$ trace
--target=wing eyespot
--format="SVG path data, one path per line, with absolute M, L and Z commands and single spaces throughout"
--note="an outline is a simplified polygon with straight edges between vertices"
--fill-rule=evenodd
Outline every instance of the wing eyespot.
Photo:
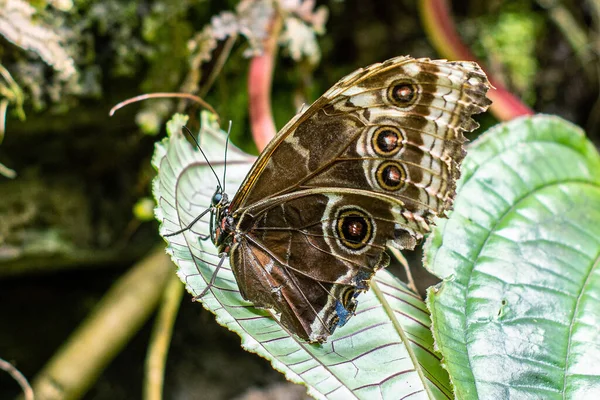
M 389 191 L 398 191 L 404 186 L 407 176 L 405 168 L 398 161 L 385 161 L 379 165 L 375 173 L 377 182 L 382 189 Z
M 404 135 L 402 134 L 401 130 L 393 126 L 382 126 L 373 131 L 372 144 L 373 149 L 378 155 L 390 157 L 398 153 L 403 146 Z
M 342 296 L 342 303 L 345 308 L 350 312 L 354 312 L 356 307 L 356 300 L 355 300 L 358 294 L 356 290 L 352 288 L 345 291 Z
M 361 209 L 355 208 L 344 208 L 338 212 L 335 220 L 336 222 L 335 227 L 336 235 L 341 245 L 352 251 L 362 250 L 371 243 L 374 237 L 374 222 L 372 217 Z
M 404 108 L 408 107 L 414 104 L 418 100 L 419 89 L 417 84 L 409 80 L 400 80 L 393 83 L 388 90 L 387 95 L 389 101 L 396 106 Z

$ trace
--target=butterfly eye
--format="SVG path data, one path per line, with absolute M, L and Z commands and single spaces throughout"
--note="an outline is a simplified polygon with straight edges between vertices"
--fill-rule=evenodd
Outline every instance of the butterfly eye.
M 223 197 L 222 193 L 219 191 L 217 191 L 213 196 L 211 202 L 212 206 L 214 206 L 218 205 L 221 201 Z

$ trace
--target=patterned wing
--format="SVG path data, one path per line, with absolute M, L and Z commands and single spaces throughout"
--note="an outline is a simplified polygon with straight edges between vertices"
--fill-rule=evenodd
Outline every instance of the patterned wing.
M 404 205 L 395 198 L 370 192 L 345 189 L 330 191 L 312 189 L 295 193 L 277 205 L 269 204 L 267 208 L 260 211 L 260 218 L 241 217 L 240 226 L 251 223 L 253 227 L 241 236 L 230 252 L 230 260 L 243 297 L 252 301 L 255 306 L 276 309 L 281 313 L 281 322 L 292 331 L 305 339 L 318 342 L 323 341 L 339 326 L 343 325 L 354 313 L 358 294 L 368 289 L 369 281 L 376 270 L 387 266 L 390 260 L 384 251 L 391 237 L 385 232 L 393 232 L 395 226 L 401 224 L 407 229 L 418 229 L 412 221 L 404 219 L 399 211 Z
M 471 118 L 471 114 L 483 112 L 491 102 L 485 97 L 490 84 L 485 75 L 475 62 L 457 62 L 399 57 L 357 71 L 342 79 L 304 112 L 288 123 L 259 157 L 231 205 L 233 211 L 250 207 L 259 202 L 302 189 L 320 187 L 340 187 L 366 189 L 395 196 L 405 203 L 407 211 L 429 223 L 432 216 L 442 214 L 451 206 L 460 163 L 464 157 L 463 144 L 465 140 L 462 132 L 475 129 L 478 125 Z
M 322 341 L 354 314 L 357 294 L 368 289 L 368 282 L 377 269 L 387 266 L 389 259 L 384 251 L 387 245 L 412 249 L 429 229 L 433 216 L 442 215 L 451 207 L 460 164 L 465 154 L 463 132 L 478 127 L 470 116 L 485 110 L 491 102 L 485 97 L 490 83 L 476 63 L 436 61 L 400 57 L 359 70 L 341 80 L 304 112 L 288 123 L 257 160 L 230 206 L 238 235 L 230 254 L 234 272 L 243 296 L 259 307 L 273 308 L 281 313 L 281 321 L 291 331 L 310 341 Z

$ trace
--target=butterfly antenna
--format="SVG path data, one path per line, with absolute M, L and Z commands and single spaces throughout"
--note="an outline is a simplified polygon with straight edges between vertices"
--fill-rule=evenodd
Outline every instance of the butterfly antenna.
M 190 136 L 205 159 L 209 167 L 216 178 L 218 183 L 218 187 L 222 189 L 223 191 L 223 185 L 222 187 L 221 182 L 211 164 L 198 142 L 191 131 L 184 124 L 183 128 L 188 134 Z
M 225 192 L 226 179 L 227 159 L 228 143 L 229 145 L 231 130 L 232 126 L 232 122 L 230 119 L 229 124 L 228 131 L 227 135 L 226 140 L 224 155 L 224 162 L 223 183 L 223 192 Z

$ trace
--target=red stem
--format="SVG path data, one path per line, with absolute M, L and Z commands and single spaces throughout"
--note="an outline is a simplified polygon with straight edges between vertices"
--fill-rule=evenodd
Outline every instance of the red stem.
M 421 0 L 420 4 L 421 16 L 428 36 L 438 52 L 444 57 L 449 59 L 477 61 L 475 57 L 463 43 L 457 32 L 455 24 L 451 15 L 449 5 L 447 0 Z M 517 97 L 508 91 L 504 86 L 488 73 L 488 77 L 495 89 L 488 92 L 488 96 L 493 102 L 489 110 L 500 120 L 510 120 L 522 115 L 531 115 L 535 113 Z
M 271 96 L 272 78 L 274 67 L 277 48 L 277 40 L 281 26 L 281 18 L 279 13 L 274 12 L 271 24 L 269 36 L 263 44 L 263 54 L 255 57 L 251 60 L 250 64 L 248 80 L 249 104 L 250 121 L 253 138 L 259 152 L 263 150 L 269 142 L 276 135 L 276 130 L 273 118 L 271 104 Z

